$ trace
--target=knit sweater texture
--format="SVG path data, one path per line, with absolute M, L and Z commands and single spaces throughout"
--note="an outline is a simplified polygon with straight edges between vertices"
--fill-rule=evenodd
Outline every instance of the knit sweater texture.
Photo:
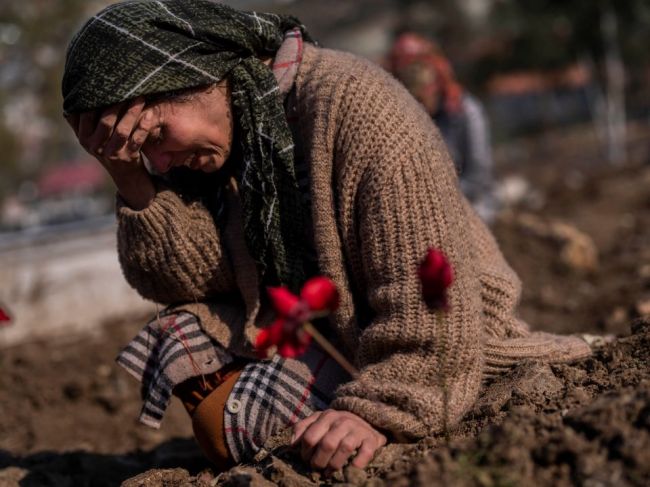
M 320 272 L 334 280 L 341 293 L 340 307 L 330 318 L 330 325 L 345 354 L 361 369 L 360 377 L 339 387 L 331 408 L 354 412 L 378 428 L 412 440 L 436 433 L 458 422 L 475 402 L 483 382 L 525 359 L 559 362 L 575 360 L 590 355 L 589 346 L 579 338 L 532 332 L 514 315 L 521 291 L 520 281 L 505 261 L 493 237 L 461 193 L 453 164 L 431 119 L 397 81 L 374 64 L 353 55 L 306 45 L 295 83 L 292 112 L 300 121 L 303 149 L 310 164 L 311 222 Z M 200 200 L 184 197 L 175 190 L 161 185 L 150 207 L 134 212 L 118 200 L 118 252 L 126 279 L 143 296 L 199 315 L 205 331 L 234 354 L 250 355 L 256 334 L 271 318 L 270 308 L 259 292 L 259 279 L 244 240 L 240 204 L 234 181 L 227 188 L 227 216 L 218 224 Z M 427 308 L 422 298 L 416 268 L 430 246 L 443 250 L 454 268 L 455 280 L 449 291 L 449 311 L 439 315 Z

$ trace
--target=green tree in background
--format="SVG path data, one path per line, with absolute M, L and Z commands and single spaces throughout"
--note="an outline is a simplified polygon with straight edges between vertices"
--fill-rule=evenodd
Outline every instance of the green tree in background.
M 491 12 L 489 30 L 494 40 L 492 52 L 483 58 L 477 67 L 478 76 L 485 79 L 496 73 L 527 69 L 540 70 L 555 69 L 579 62 L 590 67 L 594 78 L 595 94 L 593 101 L 593 110 L 598 131 L 607 149 L 610 162 L 621 162 L 625 160 L 624 152 L 626 108 L 625 95 L 626 89 L 643 88 L 639 82 L 649 66 L 647 47 L 650 41 L 650 3 L 646 0 L 627 0 L 623 1 L 601 0 L 497 0 Z
M 542 69 L 565 66 L 587 53 L 599 61 L 603 59 L 607 49 L 601 26 L 604 15 L 613 14 L 616 18 L 619 33 L 618 40 L 623 57 L 627 64 L 647 63 L 647 43 L 650 38 L 650 3 L 646 0 L 626 0 L 622 1 L 604 0 L 497 0 L 491 11 L 489 29 L 493 37 L 501 42 L 502 50 L 494 52 L 486 61 L 485 69 L 494 72 L 500 72 L 523 68 Z

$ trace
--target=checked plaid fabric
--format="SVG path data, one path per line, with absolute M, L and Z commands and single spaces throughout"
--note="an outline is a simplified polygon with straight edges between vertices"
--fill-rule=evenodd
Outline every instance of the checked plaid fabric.
M 203 332 L 197 318 L 190 313 L 182 312 L 157 317 L 150 321 L 117 356 L 116 362 L 141 383 L 141 395 L 143 404 L 139 417 L 139 421 L 153 428 L 159 428 L 172 395 L 173 387 L 192 377 L 215 372 L 232 361 L 234 357 Z
M 224 413 L 224 422 L 226 442 L 233 458 L 238 462 L 253 457 L 269 437 L 305 418 L 317 411 L 326 409 L 333 398 L 336 387 L 349 378 L 344 370 L 317 346 L 313 344 L 300 359 L 286 359 L 276 356 L 272 360 L 250 363 L 245 367 L 228 399 Z M 154 319 L 127 345 L 117 358 L 117 363 L 142 383 L 143 405 L 139 420 L 152 427 L 158 428 L 169 402 L 174 386 L 193 376 L 215 372 L 234 358 L 203 332 L 195 315 L 183 312 Z
M 233 458 L 237 462 L 249 460 L 259 451 L 267 439 L 317 411 L 326 409 L 333 398 L 336 387 L 349 379 L 347 373 L 333 360 L 317 346 L 312 344 L 305 354 L 298 359 L 284 359 L 276 355 L 268 361 L 250 363 L 245 367 L 228 399 L 224 413 L 224 423 L 226 442 Z

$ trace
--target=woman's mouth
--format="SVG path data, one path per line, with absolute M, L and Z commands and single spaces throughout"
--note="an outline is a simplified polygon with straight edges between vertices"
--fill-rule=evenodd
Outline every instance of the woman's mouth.
M 150 164 L 158 173 L 162 174 L 167 172 L 173 165 L 171 156 L 167 155 L 161 155 L 163 156 L 156 157 L 148 160 Z

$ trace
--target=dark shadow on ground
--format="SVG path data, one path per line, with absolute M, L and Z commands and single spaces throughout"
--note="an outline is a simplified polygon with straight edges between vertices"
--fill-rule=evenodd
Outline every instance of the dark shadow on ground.
M 18 485 L 25 487 L 107 487 L 118 486 L 125 480 L 151 468 L 184 468 L 193 475 L 210 466 L 192 439 L 172 439 L 149 451 L 137 451 L 124 454 L 99 454 L 83 451 L 72 451 L 63 453 L 50 451 L 40 452 L 26 456 L 16 456 L 5 450 L 0 450 L 0 471 L 12 467 L 28 472 L 19 481 Z

